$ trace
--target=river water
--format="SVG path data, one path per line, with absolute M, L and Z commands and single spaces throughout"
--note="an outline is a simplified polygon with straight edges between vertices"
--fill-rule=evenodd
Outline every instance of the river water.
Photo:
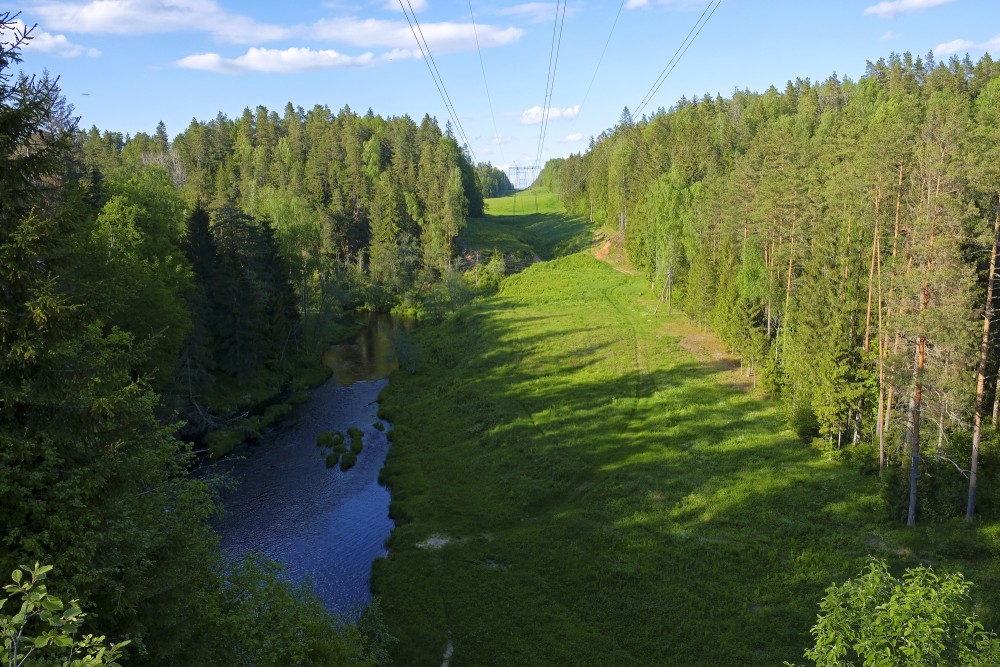
M 235 559 L 254 551 L 285 565 L 287 574 L 296 581 L 308 577 L 329 611 L 357 616 L 371 599 L 369 582 L 373 560 L 386 555 L 384 544 L 394 526 L 388 515 L 389 493 L 377 480 L 388 450 L 387 433 L 391 426 L 377 418 L 379 394 L 397 364 L 395 350 L 411 324 L 385 315 L 372 315 L 365 327 L 352 342 L 330 348 L 323 360 L 334 369 L 334 378 L 312 392 L 312 401 L 300 407 L 270 436 L 257 445 L 219 463 L 237 486 L 221 498 L 226 513 L 216 524 L 225 552 Z M 326 468 L 325 451 L 316 445 L 317 436 L 324 431 L 346 432 L 352 426 L 364 432 L 363 449 L 352 469 Z

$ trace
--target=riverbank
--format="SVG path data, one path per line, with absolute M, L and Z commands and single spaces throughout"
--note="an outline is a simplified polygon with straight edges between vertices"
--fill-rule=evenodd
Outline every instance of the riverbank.
M 294 408 L 277 429 L 266 432 L 258 444 L 242 447 L 236 454 L 213 463 L 213 473 L 229 479 L 231 488 L 220 499 L 226 513 L 214 523 L 224 549 L 235 561 L 254 551 L 282 564 L 293 581 L 308 579 L 328 610 L 356 619 L 371 600 L 369 581 L 372 561 L 385 555 L 384 545 L 394 525 L 389 518 L 389 493 L 378 479 L 389 447 L 390 424 L 378 417 L 378 399 L 398 361 L 397 351 L 406 348 L 405 341 L 416 322 L 383 314 L 369 314 L 352 339 L 327 348 L 323 361 L 334 377 L 310 391 L 310 401 Z M 317 446 L 338 433 L 351 445 L 353 465 L 337 465 L 329 447 Z

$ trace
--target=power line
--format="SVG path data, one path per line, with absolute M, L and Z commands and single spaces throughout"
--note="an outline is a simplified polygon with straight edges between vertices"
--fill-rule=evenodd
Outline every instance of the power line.
M 616 16 L 614 20 L 591 79 L 581 104 L 581 108 L 585 108 L 586 103 L 605 55 L 626 2 L 626 0 L 622 0 L 619 6 Z M 577 114 L 573 124 L 574 126 L 579 117 Z
M 713 0 L 703 11 L 701 15 L 677 49 L 640 103 L 635 112 L 634 117 L 639 118 L 645 108 L 662 85 L 672 72 L 693 42 L 697 37 L 720 5 L 723 0 Z
M 550 49 L 550 59 L 545 94 L 543 98 L 542 115 L 542 121 L 540 130 L 539 145 L 536 155 L 535 163 L 540 169 L 540 164 L 550 112 L 552 95 L 554 91 L 554 86 L 563 29 L 565 21 L 566 0 L 563 0 L 562 5 L 561 22 L 560 18 L 560 2 L 557 0 L 553 32 L 552 45 Z
M 404 0 L 409 8 L 409 15 L 403 4 L 403 0 L 399 0 L 400 7 L 404 14 L 429 70 L 444 104 L 462 140 L 472 156 L 474 163 L 478 163 L 471 145 L 455 110 L 434 59 L 411 4 L 409 0 Z
M 477 29 L 471 0 L 469 0 L 470 17 L 471 17 L 482 73 L 493 125 L 494 132 L 494 136 L 500 147 L 500 136 L 497 128 L 493 106 L 489 89 L 481 47 L 478 38 L 478 29 Z M 505 161 L 502 148 L 501 149 L 501 159 Z
M 699 17 L 653 84 L 640 103 L 632 117 L 639 118 L 643 110 L 675 68 L 717 9 L 723 0 L 712 0 Z M 598 161 L 594 160 L 587 171 L 582 180 L 586 181 L 598 166 Z M 617 142 L 623 134 L 615 132 L 610 141 Z M 610 148 L 602 153 L 605 159 L 610 156 Z

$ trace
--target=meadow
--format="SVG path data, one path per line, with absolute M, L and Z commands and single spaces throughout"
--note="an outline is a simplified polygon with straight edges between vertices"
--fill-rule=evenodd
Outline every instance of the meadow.
M 589 245 L 591 237 L 590 226 L 581 218 L 566 213 L 556 196 L 545 188 L 537 187 L 527 191 L 520 191 L 504 197 L 486 200 L 486 216 L 470 219 L 467 228 L 461 233 L 458 244 L 471 251 L 480 251 L 485 257 L 492 249 L 526 258 L 546 260 L 580 251 Z
M 512 199 L 490 200 L 487 217 L 472 221 L 463 239 L 483 250 L 492 242 L 524 245 L 545 260 L 505 280 L 499 292 L 415 333 L 416 362 L 411 372 L 397 371 L 382 396 L 382 415 L 395 425 L 383 478 L 392 492 L 391 512 L 397 524 L 387 546 L 391 555 L 375 563 L 373 585 L 396 643 L 393 656 L 398 664 L 439 664 L 450 647 L 449 665 L 774 665 L 802 659 L 825 587 L 858 574 L 872 555 L 888 559 L 895 569 L 921 562 L 962 571 L 977 584 L 976 595 L 988 626 L 994 619 L 997 530 L 950 525 L 907 530 L 889 519 L 878 478 L 815 451 L 788 428 L 777 402 L 751 389 L 740 375 L 738 362 L 676 312 L 668 318 L 644 280 L 596 259 L 588 244 L 594 230 L 562 212 L 552 195 L 540 191 L 536 214 L 531 192 Z

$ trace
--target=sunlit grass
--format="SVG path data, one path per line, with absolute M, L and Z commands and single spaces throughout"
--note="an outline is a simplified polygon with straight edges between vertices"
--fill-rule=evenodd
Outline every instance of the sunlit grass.
M 729 371 L 697 359 L 663 330 L 685 331 L 677 315 L 670 323 L 641 279 L 621 273 L 583 253 L 536 265 L 505 281 L 500 293 L 416 334 L 421 356 L 415 374 L 397 373 L 383 395 L 384 416 L 396 426 L 384 477 L 393 494 L 392 512 L 399 522 L 389 542 L 390 558 L 376 562 L 374 584 L 393 634 L 398 637 L 397 664 L 439 664 L 449 638 L 454 646 L 453 665 L 773 665 L 800 660 L 825 587 L 859 572 L 870 553 L 903 563 L 929 555 L 903 545 L 903 531 L 887 521 L 877 480 L 823 458 L 789 432 L 774 403 L 734 385 Z M 417 547 L 431 535 L 456 538 L 439 549 Z M 490 215 L 502 215 L 509 202 L 491 199 Z M 560 225 L 556 215 L 533 226 Z
M 591 226 L 581 218 L 565 214 L 556 195 L 543 188 L 535 188 L 503 197 L 486 200 L 487 216 L 470 219 L 459 240 L 461 246 L 472 252 L 488 253 L 496 249 L 508 255 L 513 254 L 527 263 L 534 258 L 547 259 L 577 251 L 587 246 L 591 239 Z

